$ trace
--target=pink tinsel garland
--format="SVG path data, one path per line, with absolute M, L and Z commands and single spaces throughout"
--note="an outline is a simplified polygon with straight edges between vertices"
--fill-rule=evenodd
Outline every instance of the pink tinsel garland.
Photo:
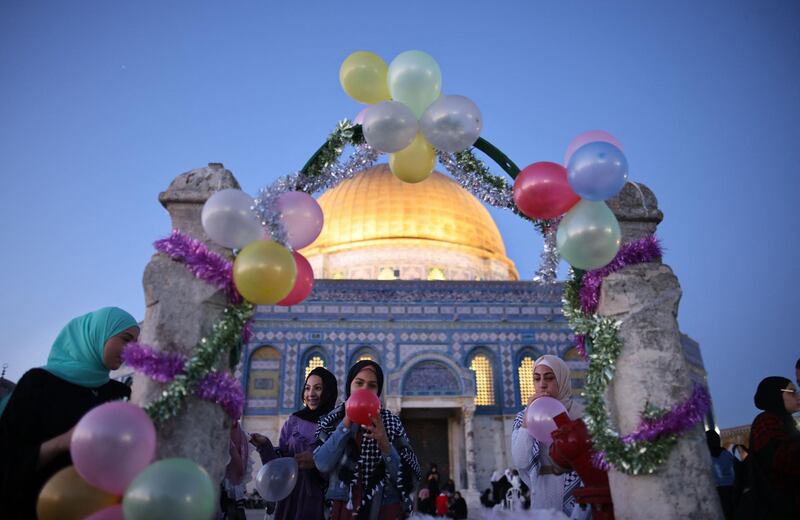
M 122 355 L 123 361 L 134 369 L 161 383 L 169 383 L 184 370 L 186 357 L 178 353 L 159 352 L 152 348 L 138 343 L 129 343 L 125 348 Z M 232 419 L 237 420 L 241 418 L 243 412 L 244 398 L 242 389 L 238 382 L 229 374 L 221 372 L 212 371 L 200 380 L 194 394 L 198 397 L 214 402 L 222 407 Z
M 233 282 L 232 269 L 232 263 L 221 255 L 212 251 L 202 242 L 175 229 L 170 237 L 156 241 L 154 245 L 155 249 L 176 261 L 184 263 L 189 271 L 196 277 L 225 292 L 228 299 L 231 303 L 240 303 L 242 299 Z

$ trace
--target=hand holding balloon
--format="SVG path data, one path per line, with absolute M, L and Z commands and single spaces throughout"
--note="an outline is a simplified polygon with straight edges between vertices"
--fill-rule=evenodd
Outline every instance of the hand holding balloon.
M 542 395 L 534 400 L 526 411 L 526 427 L 529 434 L 540 442 L 548 446 L 552 443 L 551 433 L 557 429 L 557 427 L 553 418 L 562 413 L 566 412 L 564 405 L 556 399 L 548 396 Z
M 390 445 L 380 414 L 371 417 L 371 424 L 366 425 L 367 432 L 366 436 L 369 438 L 373 438 L 377 443 L 379 448 L 383 454 L 388 454 L 390 451 Z

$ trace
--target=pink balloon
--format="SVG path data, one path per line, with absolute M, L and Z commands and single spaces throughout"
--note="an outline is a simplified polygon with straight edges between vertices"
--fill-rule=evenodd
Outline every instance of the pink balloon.
M 353 122 L 355 124 L 362 125 L 364 120 L 365 115 L 369 107 L 370 106 L 368 106 L 364 108 L 354 117 Z
M 70 451 L 74 466 L 80 475 L 90 484 L 105 491 L 118 495 L 123 495 L 128 485 L 154 459 L 156 443 L 156 432 L 153 424 L 146 412 L 137 406 L 126 402 L 119 401 L 103 404 L 93 409 L 83 416 L 76 426 L 72 436 Z
M 123 509 L 121 505 L 116 505 L 111 507 L 103 509 L 94 513 L 86 518 L 85 520 L 124 520 L 124 514 Z
M 621 150 L 624 150 L 621 142 L 609 133 L 602 130 L 592 130 L 580 134 L 571 141 L 567 148 L 564 159 L 564 166 L 567 166 L 571 157 L 577 149 L 588 143 L 600 141 L 607 142 L 612 144 Z
M 282 300 L 277 303 L 277 305 L 285 306 L 289 306 L 297 304 L 305 300 L 313 289 L 314 279 L 313 269 L 307 259 L 302 255 L 295 251 L 293 254 L 295 261 L 297 274 L 295 284 L 289 294 Z
M 553 397 L 543 396 L 533 401 L 526 411 L 527 423 L 527 430 L 529 434 L 540 442 L 548 446 L 552 443 L 551 433 L 558 429 L 553 418 L 567 410 L 562 403 Z
M 280 217 L 286 231 L 289 244 L 294 249 L 300 249 L 310 244 L 315 240 L 322 230 L 324 216 L 321 208 L 315 199 L 306 193 L 298 191 L 282 193 L 276 200 L 276 210 L 280 213 Z

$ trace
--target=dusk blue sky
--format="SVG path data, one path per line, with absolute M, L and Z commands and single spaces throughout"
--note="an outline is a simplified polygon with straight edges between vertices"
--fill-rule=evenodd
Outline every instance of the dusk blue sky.
M 797 259 L 800 129 L 800 3 L 795 1 L 519 2 L 360 2 L 58 1 L 4 0 L 0 3 L 0 166 L 2 173 L 0 216 L 4 254 L 0 276 L 0 363 L 9 363 L 7 378 L 17 380 L 26 369 L 43 364 L 55 335 L 70 318 L 101 306 L 117 304 L 143 319 L 142 272 L 153 252 L 152 242 L 171 231 L 168 216 L 156 199 L 178 173 L 221 161 L 250 193 L 301 167 L 341 118 L 353 117 L 362 107 L 341 91 L 337 69 L 351 51 L 372 50 L 388 61 L 404 50 L 425 50 L 441 64 L 444 92 L 474 99 L 484 115 L 484 136 L 522 166 L 544 160 L 559 162 L 572 137 L 589 129 L 606 129 L 623 142 L 632 179 L 652 187 L 666 216 L 658 231 L 666 250 L 665 262 L 678 274 L 684 291 L 679 317 L 682 330 L 700 342 L 719 424 L 724 427 L 750 423 L 756 413 L 752 399 L 758 380 L 771 374 L 794 378 L 794 364 L 800 354 L 796 316 L 800 301 L 794 263 Z M 491 210 L 523 279 L 530 279 L 538 263 L 541 241 L 527 224 L 508 212 Z

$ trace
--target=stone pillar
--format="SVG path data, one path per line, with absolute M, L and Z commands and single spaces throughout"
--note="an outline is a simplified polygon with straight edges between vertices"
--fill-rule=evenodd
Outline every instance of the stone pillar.
M 179 352 L 190 357 L 195 346 L 202 337 L 210 333 L 213 323 L 220 318 L 227 303 L 225 296 L 212 286 L 195 278 L 181 263 L 176 262 L 157 252 L 145 268 L 143 282 L 146 304 L 145 318 L 141 328 L 140 342 L 166 352 Z M 220 407 L 207 401 L 189 397 L 176 417 L 170 419 L 159 427 L 157 445 L 157 458 L 184 457 L 194 460 L 206 469 L 215 483 L 222 480 L 228 450 L 230 419 Z M 226 255 L 230 252 L 210 242 L 202 229 L 201 214 L 203 204 L 214 192 L 227 188 L 239 188 L 238 183 L 231 173 L 218 163 L 210 163 L 208 167 L 192 170 L 176 177 L 167 190 L 159 195 L 159 200 L 170 214 L 172 227 L 203 241 L 213 250 Z M 156 398 L 165 386 L 137 373 L 134 377 L 132 401 L 143 406 Z M 225 355 L 220 363 L 220 369 L 226 367 L 228 359 Z
M 646 403 L 666 409 L 690 396 L 692 389 L 690 370 L 682 351 L 677 315 L 681 291 L 677 278 L 668 266 L 657 262 L 628 267 L 607 277 L 603 284 L 598 313 L 618 320 L 623 347 L 617 362 L 615 375 L 605 397 L 611 418 L 623 436 L 638 427 Z M 664 466 L 652 475 L 630 476 L 612 469 L 609 474 L 615 517 L 621 520 L 642 518 L 659 519 L 702 519 L 723 518 L 711 471 L 711 462 L 701 425 L 679 438 Z M 653 232 L 663 217 L 652 192 L 644 186 L 628 183 L 619 196 L 608 203 L 622 225 L 623 242 L 631 241 Z
M 470 407 L 465 405 L 462 409 L 464 424 L 465 445 L 467 477 L 467 490 L 477 492 L 476 471 L 475 451 L 474 440 L 473 421 L 475 410 L 474 405 Z

